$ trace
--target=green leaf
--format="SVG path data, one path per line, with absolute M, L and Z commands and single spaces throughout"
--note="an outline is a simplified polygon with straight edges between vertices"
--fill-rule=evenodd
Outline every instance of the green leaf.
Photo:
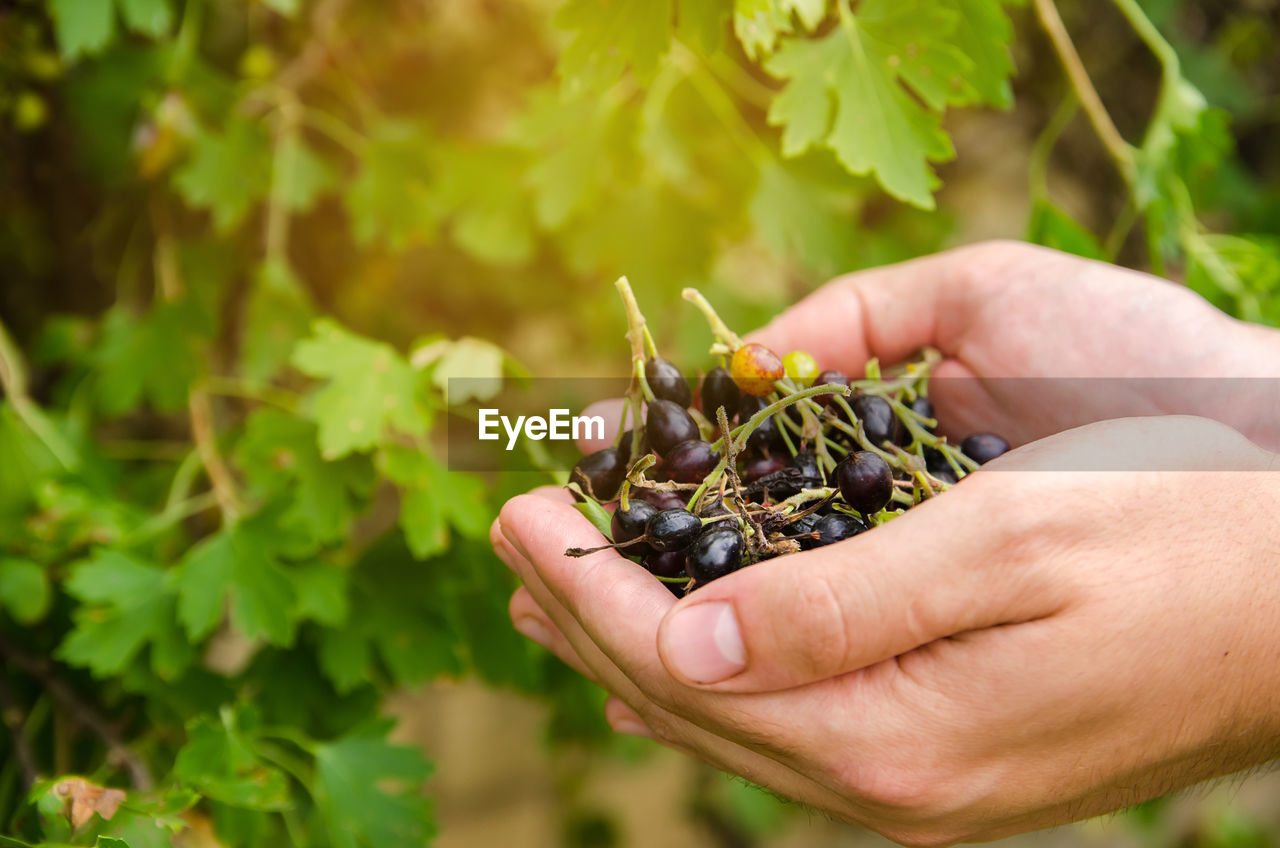
M 867 16 L 843 13 L 839 26 L 820 39 L 789 39 L 765 66 L 772 75 L 790 80 L 770 106 L 768 122 L 783 127 L 783 155 L 795 156 L 814 146 L 828 146 L 849 172 L 858 175 L 871 173 L 892 196 L 929 210 L 936 206 L 931 192 L 939 182 L 928 162 L 949 160 L 955 154 L 936 110 L 947 100 L 957 73 L 967 62 L 962 53 L 948 46 L 945 37 L 954 20 L 924 0 L 907 0 L 891 8 L 879 0 L 861 6 Z M 902 85 L 909 83 L 930 106 L 920 105 Z M 918 20 L 919 28 L 899 25 Z M 902 42 L 917 37 L 918 43 Z M 927 33 L 926 26 L 939 27 Z
M 958 10 L 959 16 L 950 42 L 972 61 L 966 81 L 976 95 L 976 101 L 1006 110 L 1013 105 L 1011 79 L 1014 69 L 1010 46 L 1013 36 L 1012 24 L 1000 0 L 949 0 L 948 4 Z
M 37 622 L 47 613 L 51 602 L 50 585 L 45 571 L 37 563 L 27 560 L 0 557 L 0 608 L 6 609 L 17 623 L 27 625 Z
M 1048 200 L 1038 199 L 1034 204 L 1028 226 L 1027 240 L 1039 244 L 1088 258 L 1103 260 L 1108 258 L 1102 246 L 1094 235 L 1078 223 L 1059 207 Z
M 464 405 L 470 400 L 487 401 L 501 393 L 506 354 L 502 349 L 488 341 L 472 337 L 465 337 L 455 340 L 439 340 L 417 349 L 412 356 L 414 367 L 430 367 L 431 382 L 442 392 L 449 406 Z
M 497 147 L 473 149 L 456 148 L 441 152 L 442 168 L 437 187 L 436 203 L 451 217 L 450 233 L 454 242 L 470 255 L 484 262 L 497 265 L 523 264 L 532 258 L 536 245 L 532 211 L 525 192 L 521 190 L 522 181 L 529 177 L 523 151 Z
M 777 163 L 769 162 L 761 167 L 757 188 L 751 199 L 749 211 L 754 228 L 766 246 L 783 256 L 796 255 L 807 265 L 826 277 L 853 267 L 852 249 L 856 236 L 851 198 L 847 194 L 842 196 Z
M 112 3 L 107 0 L 49 0 L 59 47 L 64 58 L 73 59 L 82 54 L 97 53 L 111 43 L 115 34 L 115 13 Z
M 104 836 L 98 836 L 95 844 L 95 848 L 130 848 L 130 844 L 126 840 L 122 839 Z
M 275 645 L 289 645 L 293 640 L 296 622 L 295 593 L 289 577 L 275 556 L 278 539 L 274 534 L 274 516 L 262 514 L 225 529 L 196 546 L 184 558 L 175 579 L 179 597 L 178 616 L 189 638 L 196 642 L 208 635 L 220 621 L 225 599 L 230 601 L 231 622 L 238 632 L 249 639 L 262 638 Z
M 296 137 L 290 137 L 283 142 L 276 153 L 275 164 L 277 171 L 272 178 L 278 182 L 278 190 L 285 206 L 289 211 L 301 213 L 310 210 L 320 196 L 336 184 L 336 176 L 330 165 Z
M 233 806 L 257 810 L 282 810 L 291 806 L 288 780 L 282 772 L 261 762 L 252 749 L 253 742 L 236 724 L 236 717 L 224 709 L 220 721 L 206 715 L 195 718 L 187 726 L 187 743 L 178 753 L 173 770 L 174 776 L 210 798 Z
M 349 457 L 333 462 L 324 461 L 317 445 L 317 428 L 312 422 L 272 408 L 260 408 L 249 417 L 244 434 L 235 450 L 235 458 L 253 493 L 264 501 L 283 499 L 289 504 L 281 517 L 282 524 L 295 529 L 318 544 L 334 543 L 344 537 L 349 523 L 363 504 L 374 484 L 372 468 L 365 458 Z
M 427 154 L 430 140 L 418 127 L 404 122 L 388 121 L 375 126 L 362 152 L 359 169 L 344 196 L 356 243 L 362 246 L 383 244 L 400 251 L 411 244 L 430 241 L 435 235 L 442 214 L 434 197 L 432 163 Z
M 383 441 L 393 429 L 408 435 L 420 435 L 426 429 L 426 419 L 416 400 L 417 375 L 406 361 L 391 346 L 352 334 L 331 320 L 319 320 L 313 326 L 313 335 L 296 346 L 292 362 L 308 376 L 330 380 L 315 396 L 310 415 L 319 427 L 319 442 L 324 459 L 333 460 L 355 451 L 368 450 Z
M 159 38 L 168 34 L 173 22 L 173 16 L 168 0 L 117 0 L 117 4 L 124 21 L 130 29 L 153 37 Z
M 337 848 L 384 848 L 388 846 L 425 844 L 435 833 L 430 805 L 418 786 L 432 773 L 432 766 L 417 749 L 394 745 L 385 740 L 388 724 L 379 724 L 365 733 L 348 735 L 334 742 L 317 746 L 315 753 L 317 769 L 317 799 L 328 823 L 329 836 Z
M 297 611 L 299 619 L 312 620 L 329 627 L 339 627 L 346 621 L 348 614 L 348 596 L 347 573 L 344 569 L 328 564 L 315 564 L 292 568 L 290 574 L 298 600 Z
M 83 603 L 74 615 L 75 626 L 58 650 L 58 657 L 72 664 L 86 667 L 99 678 L 119 674 L 148 643 L 152 643 L 151 667 L 164 679 L 174 678 L 193 660 L 191 648 L 181 636 L 175 624 L 175 602 L 163 569 L 135 559 L 117 550 L 104 549 L 74 567 L 63 586 L 69 594 Z
M 286 261 L 268 259 L 259 268 L 249 290 L 240 362 L 242 375 L 251 381 L 268 382 L 287 363 L 295 345 L 308 334 L 315 313 L 310 298 Z
M 732 12 L 722 0 L 678 0 L 676 34 L 680 40 L 705 55 L 716 53 L 723 48 L 726 21 Z
M 17 532 L 18 523 L 17 519 L 34 497 L 38 482 L 55 472 L 59 465 L 55 457 L 21 420 L 7 400 L 0 398 L 0 542 Z
M 492 517 L 484 497 L 484 486 L 479 478 L 459 472 L 449 471 L 426 453 L 388 444 L 378 455 L 378 468 L 389 479 L 397 484 L 401 493 L 400 523 L 411 550 L 420 558 L 427 558 L 448 546 L 450 525 L 467 536 L 480 537 L 486 533 Z
M 191 296 L 178 301 L 161 303 L 137 320 L 120 308 L 112 309 L 104 322 L 102 339 L 94 358 L 97 368 L 97 383 L 95 393 L 103 410 L 112 417 L 134 410 L 145 400 L 160 412 L 173 412 L 186 407 L 191 385 L 205 373 L 207 366 L 203 353 L 210 331 L 210 317 Z
M 748 57 L 754 61 L 772 53 L 779 39 L 796 31 L 794 22 L 797 17 L 806 31 L 812 31 L 826 16 L 826 0 L 734 0 L 734 33 Z
M 225 234 L 234 229 L 265 194 L 270 181 L 270 150 L 267 138 L 257 124 L 245 119 L 231 119 L 222 133 L 205 130 L 198 133 L 192 141 L 192 152 L 188 161 L 174 175 L 174 188 L 191 207 L 210 210 L 217 231 Z
M 674 0 L 569 0 L 555 16 L 556 26 L 573 32 L 573 38 L 560 56 L 558 68 L 566 87 L 571 91 L 582 89 L 600 90 L 617 81 L 629 66 L 640 82 L 647 83 L 653 79 L 669 46 L 674 12 Z

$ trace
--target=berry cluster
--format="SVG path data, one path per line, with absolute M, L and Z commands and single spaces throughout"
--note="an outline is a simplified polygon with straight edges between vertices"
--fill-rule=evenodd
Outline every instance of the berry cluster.
M 578 557 L 608 547 L 638 561 L 679 595 L 760 560 L 827 545 L 855 536 L 950 488 L 969 472 L 1010 449 L 1005 439 L 990 433 L 971 434 L 957 448 L 940 435 L 926 390 L 935 352 L 886 376 L 873 359 L 861 380 L 833 370 L 822 371 L 811 354 L 794 350 L 781 357 L 764 345 L 741 342 L 696 289 L 686 289 L 683 295 L 703 312 L 716 339 L 710 352 L 722 362 L 702 377 L 695 405 L 693 386 L 676 364 L 660 357 L 625 277 L 616 284 L 627 308 L 633 367 L 623 427 L 612 446 L 583 457 L 573 469 L 569 486 L 581 509 L 612 542 L 595 549 L 570 548 L 565 554 Z M 611 516 L 604 507 L 616 503 Z

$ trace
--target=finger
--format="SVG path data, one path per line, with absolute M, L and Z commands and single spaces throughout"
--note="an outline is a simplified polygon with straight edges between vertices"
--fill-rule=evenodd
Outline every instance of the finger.
M 870 358 L 877 357 L 886 364 L 901 361 L 925 346 L 937 347 L 946 355 L 953 355 L 975 307 L 987 298 L 989 290 L 1011 275 L 1000 273 L 1003 265 L 1016 261 L 1025 262 L 1028 248 L 995 242 L 949 251 L 898 264 L 863 271 L 837 278 L 779 315 L 770 324 L 750 335 L 750 340 L 760 342 L 781 353 L 797 348 L 813 352 L 823 366 L 858 373 Z
M 521 587 L 513 595 L 509 604 L 509 613 L 516 630 L 552 653 L 567 665 L 599 686 L 601 680 L 583 661 L 564 635 L 537 603 L 526 587 Z
M 653 732 L 638 713 L 614 696 L 610 696 L 605 702 L 605 716 L 612 729 L 623 734 L 653 738 Z
M 583 417 L 600 417 L 604 420 L 603 435 L 599 438 L 582 438 L 577 441 L 578 448 L 586 455 L 611 446 L 623 422 L 625 403 L 622 399 L 610 398 L 591 403 L 581 413 Z M 633 422 L 627 421 L 627 427 L 632 426 Z M 591 428 L 585 428 L 590 432 Z
M 1004 484 L 1016 475 L 978 474 L 946 496 L 917 507 L 901 517 L 842 543 L 765 561 L 724 577 L 673 604 L 659 630 L 658 649 L 666 669 L 683 683 L 722 692 L 765 692 L 785 689 L 863 669 L 954 633 L 1050 615 L 1060 604 L 1052 583 L 1038 571 L 1007 569 L 1001 551 L 988 551 L 987 534 L 974 538 L 973 528 L 990 524 L 991 509 L 1009 495 Z

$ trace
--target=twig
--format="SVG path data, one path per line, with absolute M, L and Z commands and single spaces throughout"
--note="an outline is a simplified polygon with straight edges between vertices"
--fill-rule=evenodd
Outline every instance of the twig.
M 14 411 L 31 432 L 40 440 L 64 469 L 73 470 L 78 464 L 78 457 L 74 448 L 49 420 L 28 393 L 28 377 L 24 360 L 16 344 L 0 320 L 0 386 Z
M 0 715 L 11 737 L 14 753 L 21 767 L 26 787 L 29 788 L 39 776 L 39 769 L 29 743 L 25 735 L 25 713 L 9 688 L 8 681 L 0 675 Z
M 29 656 L 0 635 L 0 650 L 7 662 L 35 678 L 54 700 L 60 704 L 72 720 L 97 735 L 107 748 L 109 762 L 127 770 L 135 788 L 146 791 L 154 787 L 154 781 L 148 765 L 123 742 L 119 735 L 106 719 L 90 704 L 85 701 L 68 685 L 54 674 L 47 660 Z
M 1040 23 L 1050 40 L 1078 97 L 1100 140 L 1126 183 L 1132 185 L 1136 179 L 1133 151 L 1117 129 L 1090 78 L 1064 24 L 1053 0 L 1034 0 L 1034 6 Z

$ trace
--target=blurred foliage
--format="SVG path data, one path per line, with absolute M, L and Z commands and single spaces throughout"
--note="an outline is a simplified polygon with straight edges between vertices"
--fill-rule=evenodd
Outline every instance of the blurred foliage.
M 505 617 L 512 581 L 483 541 L 497 502 L 529 485 L 526 475 L 461 475 L 443 462 L 444 376 L 563 372 L 612 373 L 625 366 L 621 313 L 604 282 L 626 272 L 647 304 L 670 302 L 684 284 L 704 287 L 734 326 L 749 327 L 829 275 L 937 250 L 975 213 L 953 189 L 995 126 L 1028 163 L 1026 237 L 1086 255 L 1119 260 L 1183 280 L 1224 309 L 1248 319 L 1280 324 L 1280 72 L 1275 65 L 1280 12 L 1258 0 L 1060 3 L 1074 46 L 1041 33 L 1049 4 L 978 0 L 455 0 L 0 0 L 0 660 L 2 845 L 420 845 L 435 828 L 419 785 L 431 769 L 421 752 L 392 742 L 379 710 L 391 689 L 470 673 L 550 702 L 549 742 L 562 748 L 607 745 L 599 691 L 515 635 Z M 690 808 L 727 845 L 766 838 L 789 813 L 771 797 L 738 783 L 705 783 Z M 1265 845 L 1261 826 L 1227 813 L 1205 821 L 1195 845 Z M 586 808 L 565 813 L 565 839 L 584 846 L 616 843 L 613 824 Z M 702 337 L 677 320 L 659 328 L 683 361 L 700 362 Z M 1102 115 L 1057 60 L 1078 50 L 1101 98 Z

